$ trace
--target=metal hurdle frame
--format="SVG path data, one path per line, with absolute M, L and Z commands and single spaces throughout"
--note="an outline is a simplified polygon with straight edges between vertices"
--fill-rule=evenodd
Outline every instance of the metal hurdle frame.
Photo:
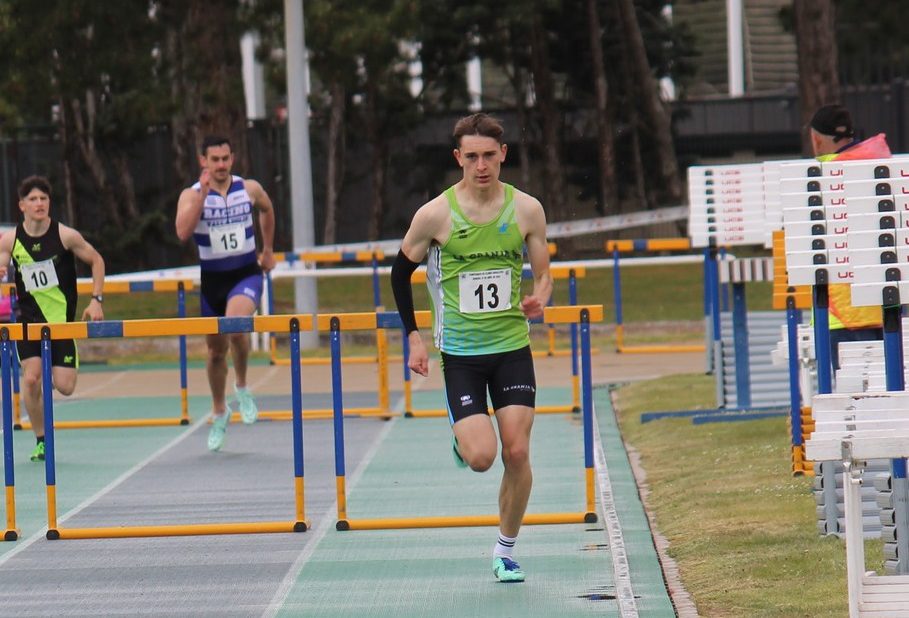
M 188 392 L 186 336 L 180 335 L 179 342 L 180 392 L 181 402 L 180 416 L 176 418 L 128 419 L 93 420 L 89 421 L 63 421 L 57 424 L 56 429 L 77 429 L 187 425 L 190 421 L 188 410 Z M 177 292 L 177 311 L 180 318 L 186 317 L 186 292 L 194 289 L 194 281 L 181 279 L 162 279 L 141 281 L 104 281 L 103 294 L 108 295 L 148 292 Z M 18 369 L 18 356 L 14 351 L 13 356 L 13 428 L 17 430 L 31 430 L 31 423 L 21 423 L 21 411 Z M 84 294 L 93 292 L 92 283 L 88 281 L 79 281 L 77 285 L 77 293 Z M 4 284 L 4 292 L 15 298 L 15 286 L 11 284 Z
M 23 326 L 19 324 L 9 324 L 0 328 L 0 379 L 2 379 L 2 419 L 5 484 L 5 500 L 6 526 L 3 537 L 3 541 L 14 541 L 18 539 L 20 532 L 16 524 L 15 487 L 13 440 L 13 405 L 11 389 L 13 357 L 11 350 L 11 339 L 21 339 L 23 334 Z
M 356 263 L 369 264 L 372 270 L 373 305 L 376 311 L 383 311 L 378 266 L 379 261 L 385 259 L 384 251 L 379 250 L 366 250 L 362 251 L 314 252 L 280 252 L 275 254 L 276 260 L 285 262 L 292 266 L 296 262 L 315 265 L 320 263 L 329 264 Z M 266 305 L 269 315 L 275 315 L 273 285 L 273 280 L 270 272 L 265 275 L 266 279 L 267 301 Z M 377 356 L 351 356 L 343 361 L 352 364 L 369 364 L 381 362 L 381 354 L 377 352 Z M 270 363 L 277 365 L 285 365 L 289 363 L 289 359 L 277 357 L 277 347 L 274 337 L 269 337 Z M 301 358 L 300 363 L 306 365 L 330 365 L 330 358 L 318 357 L 316 358 Z M 382 343 L 377 342 L 377 347 L 381 347 Z
M 613 280 L 616 321 L 616 352 L 625 354 L 666 353 L 704 352 L 707 346 L 699 344 L 629 346 L 624 344 L 624 328 L 621 290 L 620 253 L 624 252 L 641 251 L 651 252 L 660 251 L 684 251 L 691 250 L 691 241 L 687 238 L 665 238 L 659 239 L 615 240 L 606 241 L 605 250 L 613 256 Z M 710 258 L 705 253 L 704 314 L 705 324 L 709 320 L 710 312 L 709 294 L 711 277 L 707 265 Z
M 347 516 L 346 478 L 344 448 L 344 419 L 341 368 L 341 331 L 365 328 L 401 328 L 401 322 L 398 313 L 387 313 L 376 316 L 375 325 L 364 316 L 358 320 L 356 314 L 318 315 L 318 330 L 330 332 L 332 363 L 332 384 L 335 432 L 335 455 L 338 519 L 336 529 L 340 531 L 355 530 L 486 526 L 499 525 L 499 516 L 495 515 L 352 519 Z M 593 424 L 590 331 L 590 321 L 602 321 L 602 305 L 578 305 L 545 308 L 543 321 L 549 323 L 580 323 L 583 406 L 583 417 L 586 502 L 584 511 L 578 512 L 530 514 L 524 515 L 523 524 L 559 524 L 596 522 L 595 474 L 593 452 Z M 426 317 L 426 311 L 423 316 L 418 316 L 418 322 Z
M 300 351 L 299 336 L 300 330 L 311 330 L 313 319 L 311 315 L 283 315 L 277 316 L 183 318 L 167 319 L 61 323 L 57 324 L 30 324 L 26 331 L 30 339 L 40 338 L 43 375 L 46 456 L 45 465 L 48 529 L 47 540 L 71 539 L 178 536 L 232 534 L 304 532 L 311 526 L 305 515 L 301 369 L 299 363 L 291 363 L 295 500 L 294 519 L 286 521 L 188 524 L 82 528 L 61 528 L 57 522 L 55 447 L 53 409 L 53 388 L 51 374 L 51 341 L 55 339 L 118 338 L 222 334 L 286 331 L 290 332 L 292 357 L 298 357 Z M 3 400 L 4 425 L 9 422 L 7 400 Z M 7 344 L 0 333 L 0 346 Z M 7 460 L 7 475 L 11 468 Z M 1 332 L 12 332 L 5 328 Z

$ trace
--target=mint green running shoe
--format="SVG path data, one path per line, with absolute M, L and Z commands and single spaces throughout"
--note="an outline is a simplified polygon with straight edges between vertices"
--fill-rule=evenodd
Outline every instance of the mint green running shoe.
M 248 424 L 252 424 L 256 422 L 258 415 L 258 409 L 252 394 L 248 388 L 240 388 L 235 385 L 235 396 L 243 423 Z
M 459 451 L 457 438 L 454 435 L 452 438 L 452 452 L 454 461 L 456 465 L 460 468 L 466 468 L 469 466 L 462 457 Z
M 494 557 L 493 562 L 493 571 L 496 577 L 500 582 L 507 583 L 515 583 L 524 582 L 525 575 L 518 563 L 507 557 Z
M 30 456 L 30 460 L 33 462 L 45 461 L 45 442 L 41 442 L 36 444 L 36 446 Z
M 226 411 L 221 415 L 212 414 L 212 421 L 207 443 L 208 449 L 212 451 L 217 451 L 221 449 L 224 443 L 226 430 L 230 417 L 230 412 Z

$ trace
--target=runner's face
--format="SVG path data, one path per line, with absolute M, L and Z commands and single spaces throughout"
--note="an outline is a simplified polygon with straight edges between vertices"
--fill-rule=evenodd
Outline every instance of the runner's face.
M 41 221 L 46 220 L 49 216 L 50 200 L 49 195 L 37 188 L 33 188 L 24 198 L 19 201 L 19 205 L 20 209 L 27 220 L 36 221 Z
M 208 147 L 205 154 L 200 159 L 200 164 L 203 168 L 208 170 L 211 176 L 216 182 L 221 183 L 226 182 L 230 177 L 231 169 L 233 161 L 233 156 L 230 147 L 226 144 Z
M 506 144 L 500 144 L 495 138 L 475 135 L 468 135 L 461 138 L 460 148 L 454 150 L 454 155 L 463 171 L 465 180 L 472 186 L 478 188 L 484 188 L 492 186 L 498 181 L 502 162 L 504 162 L 507 149 Z

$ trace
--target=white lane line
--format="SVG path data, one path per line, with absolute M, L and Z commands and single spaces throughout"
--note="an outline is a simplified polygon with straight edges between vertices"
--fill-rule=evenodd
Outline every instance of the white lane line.
M 277 365 L 271 365 L 265 373 L 257 380 L 247 387 L 254 393 L 260 386 L 269 382 L 273 379 L 274 375 L 281 367 Z
M 103 488 L 57 519 L 59 524 L 63 523 L 112 491 L 154 460 L 190 436 L 197 429 L 208 422 L 207 414 L 195 422 L 183 433 L 175 438 L 119 476 Z M 0 566 L 27 548 L 36 541 L 45 537 L 47 530 L 46 526 L 25 540 L 19 542 L 15 548 L 0 557 Z
M 298 557 L 291 566 L 287 574 L 267 607 L 262 614 L 262 618 L 273 618 L 280 611 L 298 578 L 300 573 L 306 565 L 320 543 L 327 533 L 334 525 L 337 512 L 337 500 L 321 514 L 319 524 Z M 393 408 L 396 413 L 379 433 L 375 441 L 367 451 L 349 479 L 348 494 L 356 485 L 364 472 L 391 430 L 401 417 L 405 401 L 401 397 Z
M 620 522 L 617 512 L 607 465 L 605 454 L 601 440 L 595 410 L 592 409 L 595 465 L 600 493 L 600 504 L 603 512 L 610 550 L 612 557 L 614 582 L 620 615 L 624 618 L 638 618 L 638 613 L 634 593 L 631 581 L 629 564 Z

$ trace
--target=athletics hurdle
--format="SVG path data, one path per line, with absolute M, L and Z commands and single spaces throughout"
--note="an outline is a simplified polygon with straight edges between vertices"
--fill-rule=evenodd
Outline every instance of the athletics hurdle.
M 296 263 L 315 266 L 317 264 L 369 264 L 371 271 L 371 276 L 373 296 L 373 305 L 376 311 L 382 311 L 381 291 L 378 262 L 385 258 L 384 252 L 380 250 L 363 250 L 361 251 L 344 251 L 322 252 L 313 251 L 301 252 L 280 252 L 275 254 L 276 261 L 283 261 L 292 267 Z M 266 276 L 266 284 L 267 296 L 265 304 L 269 315 L 275 315 L 274 301 L 273 280 L 272 272 L 268 272 Z M 269 337 L 270 363 L 278 365 L 286 365 L 290 360 L 277 356 L 277 347 L 274 337 Z M 374 356 L 354 356 L 344 359 L 344 362 L 354 364 L 369 364 L 379 362 L 380 354 Z M 318 357 L 316 358 L 301 358 L 300 363 L 307 365 L 330 365 L 330 358 Z M 377 347 L 381 347 L 382 343 L 378 343 Z
M 2 381 L 2 420 L 5 482 L 5 498 L 6 526 L 3 537 L 3 541 L 13 541 L 18 539 L 19 531 L 16 525 L 15 489 L 13 442 L 13 405 L 11 388 L 13 357 L 10 338 L 21 339 L 23 329 L 21 324 L 10 324 L 0 328 L 0 377 Z
M 123 419 L 72 421 L 63 421 L 57 424 L 57 429 L 75 429 L 164 426 L 189 424 L 188 403 L 187 359 L 186 340 L 185 336 L 179 336 L 180 395 L 181 399 L 180 417 L 174 418 Z M 186 292 L 192 290 L 194 285 L 191 280 L 171 279 L 140 281 L 105 281 L 102 294 L 106 295 L 127 294 L 147 292 L 177 292 L 177 313 L 181 318 L 186 316 Z M 19 395 L 18 366 L 18 356 L 14 354 L 14 363 L 16 370 L 13 374 L 13 407 L 14 430 L 32 429 L 29 422 L 21 423 L 21 409 Z M 93 288 L 91 281 L 78 281 L 76 291 L 80 294 L 92 294 Z M 5 285 L 3 291 L 15 298 L 15 285 Z
M 606 241 L 605 250 L 613 256 L 613 277 L 614 299 L 616 318 L 616 352 L 621 353 L 668 353 L 701 352 L 705 350 L 705 346 L 700 344 L 690 345 L 666 345 L 632 346 L 625 345 L 621 288 L 620 257 L 620 252 L 642 251 L 646 252 L 667 251 L 683 251 L 691 249 L 691 241 L 686 238 L 666 238 L 662 239 L 632 240 L 614 240 Z M 709 314 L 709 305 L 707 301 L 708 278 L 705 265 L 705 292 L 704 315 L 706 321 Z
M 342 329 L 371 328 L 370 324 L 357 319 L 356 314 L 318 315 L 318 330 L 329 330 L 331 339 L 332 371 L 332 384 L 335 432 L 335 456 L 338 518 L 336 529 L 340 531 L 415 528 L 457 527 L 498 525 L 500 518 L 496 515 L 445 517 L 416 517 L 353 519 L 347 518 L 346 474 L 345 470 L 343 414 L 343 394 L 341 374 L 341 350 L 340 335 Z M 583 417 L 586 502 L 584 511 L 578 512 L 529 514 L 524 517 L 523 524 L 545 524 L 590 523 L 597 521 L 595 509 L 595 475 L 593 457 L 593 426 L 590 330 L 590 321 L 602 319 L 602 305 L 578 305 L 545 308 L 543 321 L 554 323 L 580 323 L 583 406 Z M 379 326 L 399 328 L 402 324 L 397 313 L 386 313 L 380 319 Z
M 311 315 L 284 315 L 278 316 L 183 318 L 174 319 L 79 322 L 56 324 L 30 324 L 26 332 L 32 340 L 40 337 L 43 374 L 42 380 L 46 429 L 45 439 L 46 449 L 45 469 L 48 527 L 47 540 L 69 539 L 144 537 L 293 532 L 303 532 L 309 527 L 304 508 L 304 480 L 301 371 L 299 363 L 291 363 L 295 500 L 294 519 L 286 521 L 190 524 L 81 528 L 60 528 L 57 519 L 55 449 L 50 345 L 52 339 L 116 338 L 222 334 L 286 331 L 290 334 L 292 358 L 300 354 L 299 335 L 301 329 L 311 330 L 313 321 Z

